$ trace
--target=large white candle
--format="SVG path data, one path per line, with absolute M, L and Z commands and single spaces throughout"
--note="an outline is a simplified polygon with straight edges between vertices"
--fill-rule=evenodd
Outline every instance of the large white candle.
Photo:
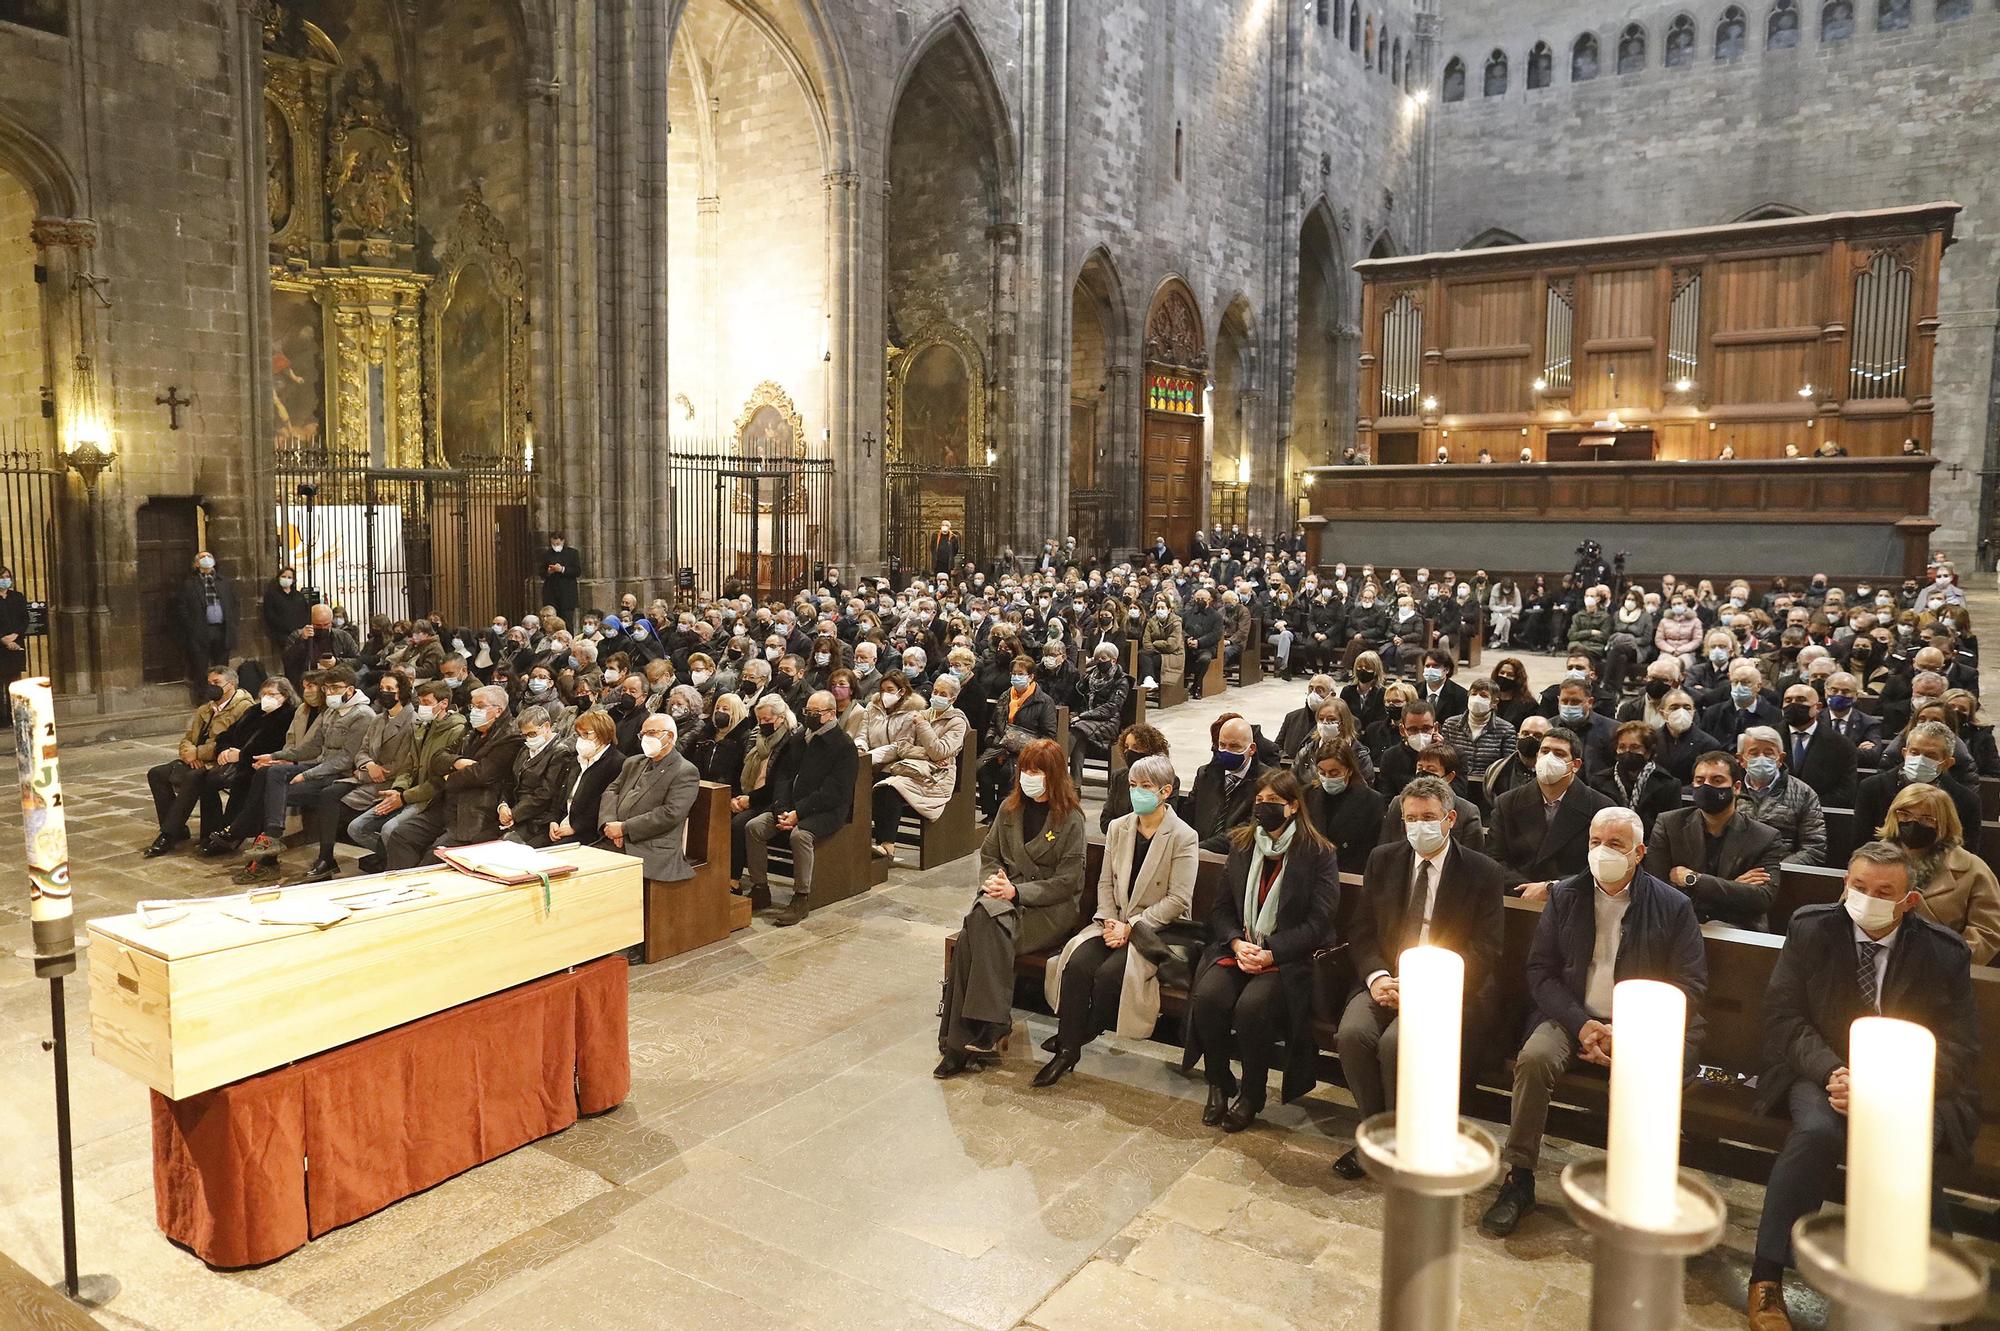
M 30 898 L 30 916 L 39 974 L 46 975 L 72 968 L 75 946 L 70 878 L 52 691 L 46 677 L 15 681 L 8 690 L 17 749 Z
M 1677 1216 L 1679 1147 L 1686 1010 L 1686 993 L 1673 984 L 1650 980 L 1625 980 L 1614 987 L 1611 1025 L 1614 1035 L 1611 1080 L 1607 1173 L 1607 1203 L 1613 1216 L 1629 1225 L 1656 1230 L 1670 1228 Z
M 1458 1160 L 1461 1026 L 1464 964 L 1459 954 L 1441 947 L 1421 946 L 1404 951 L 1399 958 L 1399 1026 L 1396 1116 L 1397 1153 L 1404 1169 L 1441 1175 L 1455 1170 Z
M 1930 1030 L 1913 1022 L 1867 1016 L 1854 1022 L 1850 1031 L 1846 1235 L 1846 1258 L 1856 1278 L 1883 1289 L 1912 1293 L 1927 1284 L 1929 1256 L 1936 1039 Z

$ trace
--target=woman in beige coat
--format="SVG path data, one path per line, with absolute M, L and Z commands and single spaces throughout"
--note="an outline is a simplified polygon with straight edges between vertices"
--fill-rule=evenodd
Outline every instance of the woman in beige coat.
M 1154 608 L 1143 627 L 1138 662 L 1141 679 L 1140 688 L 1147 689 L 1166 684 L 1179 685 L 1183 682 L 1185 659 L 1185 639 L 1183 625 L 1173 597 L 1163 591 L 1154 598 Z
M 1990 866 L 1963 846 L 1962 826 L 1951 797 L 1935 785 L 1912 782 L 1896 794 L 1879 832 L 1882 838 L 1900 846 L 1910 860 L 1912 887 L 1921 894 L 1917 914 L 1961 936 L 1970 948 L 1974 965 L 1989 965 L 2000 950 L 2000 884 Z
M 1158 956 L 1157 932 L 1188 915 L 1198 869 L 1200 840 L 1192 827 L 1178 818 L 1169 804 L 1177 781 L 1171 760 L 1163 754 L 1141 758 L 1129 772 L 1133 812 L 1113 821 L 1107 831 L 1094 918 L 1047 967 L 1045 992 L 1059 1019 L 1054 1058 L 1035 1077 L 1035 1086 L 1050 1087 L 1077 1066 L 1082 1049 L 1103 1029 L 1112 1028 L 1129 1039 L 1149 1038 L 1160 1012 L 1157 966 L 1145 953 Z
M 877 856 L 892 858 L 895 833 L 906 810 L 929 822 L 942 813 L 955 791 L 961 755 L 969 734 L 969 719 L 956 706 L 961 686 L 956 676 L 946 672 L 933 681 L 928 706 L 918 708 L 906 738 L 885 763 L 878 759 L 876 769 L 884 774 L 873 790 L 873 842 Z

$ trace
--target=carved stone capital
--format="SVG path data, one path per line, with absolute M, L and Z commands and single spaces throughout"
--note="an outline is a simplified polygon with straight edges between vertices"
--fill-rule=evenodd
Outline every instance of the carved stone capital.
M 525 92 L 529 101 L 552 105 L 558 102 L 564 86 L 561 79 L 532 76 L 525 80 Z
M 66 248 L 83 250 L 95 248 L 99 226 L 92 220 L 77 218 L 55 218 L 45 217 L 34 220 L 30 230 L 30 241 L 40 248 Z

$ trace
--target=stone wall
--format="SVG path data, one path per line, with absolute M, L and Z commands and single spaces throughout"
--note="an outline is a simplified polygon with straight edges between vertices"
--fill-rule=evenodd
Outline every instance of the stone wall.
M 1943 462 L 1932 492 L 1941 543 L 1963 558 L 1981 540 L 1980 490 L 1973 473 L 1994 465 L 1996 274 L 2000 263 L 2000 8 L 1981 0 L 1958 22 L 1937 21 L 1934 0 L 1915 0 L 1910 27 L 1878 32 L 1873 3 L 1859 4 L 1855 32 L 1844 41 L 1822 41 L 1818 3 L 1807 3 L 1796 47 L 1766 48 L 1767 3 L 1751 4 L 1743 55 L 1730 62 L 1714 58 L 1719 3 L 1693 8 L 1697 44 L 1689 66 L 1668 69 L 1661 58 L 1677 6 L 1544 0 L 1466 0 L 1448 7 L 1438 64 L 1456 53 L 1469 65 L 1466 101 L 1436 107 L 1434 232 L 1437 245 L 1448 249 L 1496 226 L 1531 241 L 1725 223 L 1767 204 L 1816 213 L 1951 199 L 1966 205 L 1944 263 L 1935 377 L 1934 448 Z M 1570 82 L 1568 51 L 1584 29 L 1597 34 L 1604 71 L 1592 82 Z M 1643 71 L 1616 75 L 1612 52 L 1632 21 L 1647 29 L 1649 58 Z M 1511 85 L 1503 97 L 1482 98 L 1480 68 L 1494 47 L 1509 54 Z M 1547 40 L 1555 51 L 1553 86 L 1529 91 L 1523 73 L 1534 41 Z
M 15 176 L 0 171 L 0 447 L 15 448 L 30 438 L 41 437 L 40 390 L 48 378 L 43 325 L 42 288 L 35 283 L 34 269 L 39 257 L 29 234 L 37 213 L 34 197 Z M 7 551 L 0 559 L 19 559 L 19 552 Z

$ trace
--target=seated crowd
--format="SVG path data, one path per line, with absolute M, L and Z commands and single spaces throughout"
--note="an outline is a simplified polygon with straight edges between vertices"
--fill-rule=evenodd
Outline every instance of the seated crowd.
M 1541 1137 L 1559 1075 L 1611 1061 L 1610 988 L 1620 978 L 1659 978 L 1690 996 L 1689 1068 L 1703 1040 L 1704 923 L 1767 930 L 1785 865 L 1846 867 L 1840 904 L 1797 908 L 1765 1004 L 1768 1059 L 1760 1093 L 1793 1123 L 1768 1189 L 1749 1309 L 1755 1331 L 1781 1329 L 1790 1222 L 1830 1195 L 1844 1139 L 1846 1025 L 1859 1012 L 1908 1016 L 1938 1032 L 1940 1142 L 1962 1150 L 1976 1131 L 1969 969 L 2000 952 L 2000 886 L 1981 852 L 1979 776 L 2000 776 L 2000 750 L 1978 708 L 1978 642 L 1950 569 L 1894 587 L 1726 583 L 1611 584 L 1600 566 L 1525 596 L 1513 580 L 1307 568 L 1293 539 L 1271 548 L 1218 532 L 1196 557 L 1104 566 L 1051 543 L 1037 568 L 991 574 L 959 566 L 903 585 L 845 586 L 836 570 L 787 601 L 624 602 L 569 623 L 553 608 L 475 631 L 428 619 L 375 622 L 358 642 L 325 605 L 287 639 L 281 676 L 216 666 L 174 760 L 150 772 L 160 830 L 147 855 L 170 853 L 199 809 L 202 854 L 244 856 L 244 881 L 277 877 L 289 810 L 303 814 L 312 882 L 336 875 L 335 845 L 359 846 L 363 871 L 423 864 L 441 848 L 503 837 L 537 846 L 604 845 L 643 857 L 648 879 L 687 879 L 682 832 L 703 781 L 727 788 L 736 889 L 764 897 L 772 842 L 788 844 L 794 889 L 777 923 L 805 918 L 816 846 L 849 823 L 858 781 L 873 782 L 872 852 L 891 859 L 903 818 L 935 819 L 953 797 L 968 744 L 985 831 L 976 899 L 954 944 L 940 1016 L 940 1078 L 975 1070 L 1007 1047 L 1020 957 L 1048 952 L 1043 991 L 1059 1022 L 1036 1086 L 1060 1082 L 1100 1032 L 1153 1035 L 1168 991 L 1186 998 L 1183 1067 L 1207 1078 L 1205 1123 L 1238 1133 L 1258 1121 L 1273 1069 L 1289 1101 L 1315 1084 L 1314 959 L 1344 947 L 1354 983 L 1337 1023 L 1341 1072 L 1363 1115 L 1394 1106 L 1398 954 L 1427 941 L 1463 954 L 1468 1063 L 1514 1059 L 1505 1177 L 1481 1223 L 1503 1237 L 1532 1209 Z M 1210 664 L 1258 653 L 1306 689 L 1272 735 L 1234 711 L 1214 719 L 1206 759 L 1183 789 L 1162 732 L 1133 718 L 1134 694 L 1197 689 Z M 1542 904 L 1525 980 L 1536 1012 L 1525 1033 L 1492 1027 L 1507 895 Z M 1085 881 L 1091 833 L 1078 791 L 1085 758 L 1108 761 L 1101 872 Z M 1476 678 L 1469 662 L 1509 641 L 1565 652 L 1562 678 L 1537 695 L 1520 657 L 1498 654 Z M 1202 851 L 1225 858 L 1209 918 L 1188 920 Z M 1860 845 L 1833 853 L 1829 810 Z M 1359 1177 L 1352 1150 L 1334 1168 Z

